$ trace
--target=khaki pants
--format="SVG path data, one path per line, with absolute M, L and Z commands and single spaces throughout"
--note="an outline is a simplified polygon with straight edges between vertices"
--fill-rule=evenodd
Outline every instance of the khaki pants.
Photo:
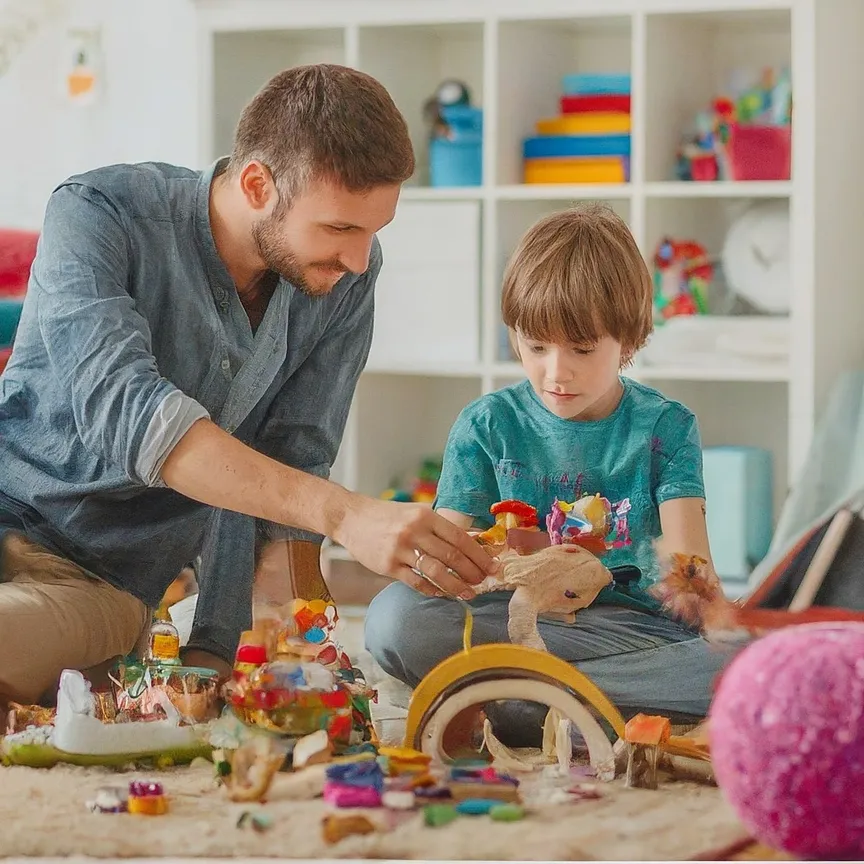
M 8 534 L 0 551 L 0 704 L 5 700 L 33 704 L 56 684 L 63 669 L 87 669 L 115 656 L 130 653 L 149 623 L 150 611 L 140 600 L 97 579 L 70 561 L 56 556 L 15 534 Z

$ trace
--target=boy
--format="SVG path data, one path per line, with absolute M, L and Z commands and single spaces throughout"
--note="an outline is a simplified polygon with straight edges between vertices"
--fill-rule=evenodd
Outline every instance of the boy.
M 613 549 L 602 559 L 607 566 L 634 565 L 642 571 L 638 589 L 625 593 L 605 588 L 592 606 L 577 613 L 575 625 L 541 619 L 540 630 L 550 652 L 574 664 L 604 690 L 625 716 L 643 710 L 680 718 L 706 715 L 713 681 L 725 659 L 693 631 L 662 614 L 657 603 L 643 591 L 656 577 L 655 544 L 661 536 L 667 550 L 710 557 L 705 516 L 700 438 L 695 417 L 688 409 L 650 388 L 619 376 L 652 331 L 652 284 L 647 267 L 625 223 L 609 209 L 596 204 L 556 213 L 532 226 L 511 258 L 504 276 L 502 314 L 528 379 L 476 400 L 462 411 L 448 437 L 435 510 L 462 528 L 491 525 L 490 506 L 499 500 L 519 499 L 535 506 L 540 514 L 548 514 L 555 499 L 569 502 L 597 492 L 611 503 Z M 451 599 L 424 596 L 403 584 L 393 584 L 375 598 L 366 617 L 366 645 L 386 672 L 413 686 L 439 662 L 460 648 L 464 613 Z M 492 593 L 473 599 L 475 643 L 507 641 L 508 594 Z M 533 743 L 542 715 L 529 722 L 524 704 L 513 715 L 513 704 L 489 718 L 512 745 Z

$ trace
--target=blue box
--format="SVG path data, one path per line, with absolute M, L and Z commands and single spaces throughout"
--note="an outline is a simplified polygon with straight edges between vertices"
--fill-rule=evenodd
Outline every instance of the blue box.
M 430 141 L 429 152 L 430 184 L 434 187 L 461 187 L 482 185 L 482 109 L 461 105 L 441 108 L 441 113 L 450 130 L 450 137 L 435 137 Z
M 9 347 L 12 344 L 19 321 L 23 304 L 23 298 L 6 298 L 0 297 L 0 349 Z
M 528 137 L 523 143 L 523 158 L 528 159 L 537 158 L 611 156 L 630 156 L 632 138 L 628 135 L 555 135 Z
M 706 511 L 708 532 L 712 556 L 717 574 L 724 583 L 739 583 L 748 578 L 752 570 L 764 557 L 768 551 L 773 533 L 773 468 L 771 452 L 760 448 L 739 446 L 706 447 L 703 452 L 703 469 L 706 498 Z
M 629 95 L 631 91 L 631 74 L 582 73 L 565 75 L 562 81 L 562 91 L 564 96 L 589 95 Z

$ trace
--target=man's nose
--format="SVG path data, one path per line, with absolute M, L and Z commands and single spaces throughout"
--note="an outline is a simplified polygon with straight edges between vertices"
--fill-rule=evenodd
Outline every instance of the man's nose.
M 371 240 L 362 239 L 354 242 L 340 254 L 339 259 L 347 269 L 353 273 L 359 274 L 365 272 L 368 268 L 371 249 Z

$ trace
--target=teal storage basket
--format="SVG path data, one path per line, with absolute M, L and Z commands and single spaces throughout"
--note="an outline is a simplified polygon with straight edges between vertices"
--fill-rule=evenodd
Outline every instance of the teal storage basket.
M 441 108 L 441 113 L 450 130 L 450 137 L 435 137 L 430 141 L 429 154 L 430 182 L 433 187 L 461 187 L 482 185 L 482 109 L 459 105 Z

